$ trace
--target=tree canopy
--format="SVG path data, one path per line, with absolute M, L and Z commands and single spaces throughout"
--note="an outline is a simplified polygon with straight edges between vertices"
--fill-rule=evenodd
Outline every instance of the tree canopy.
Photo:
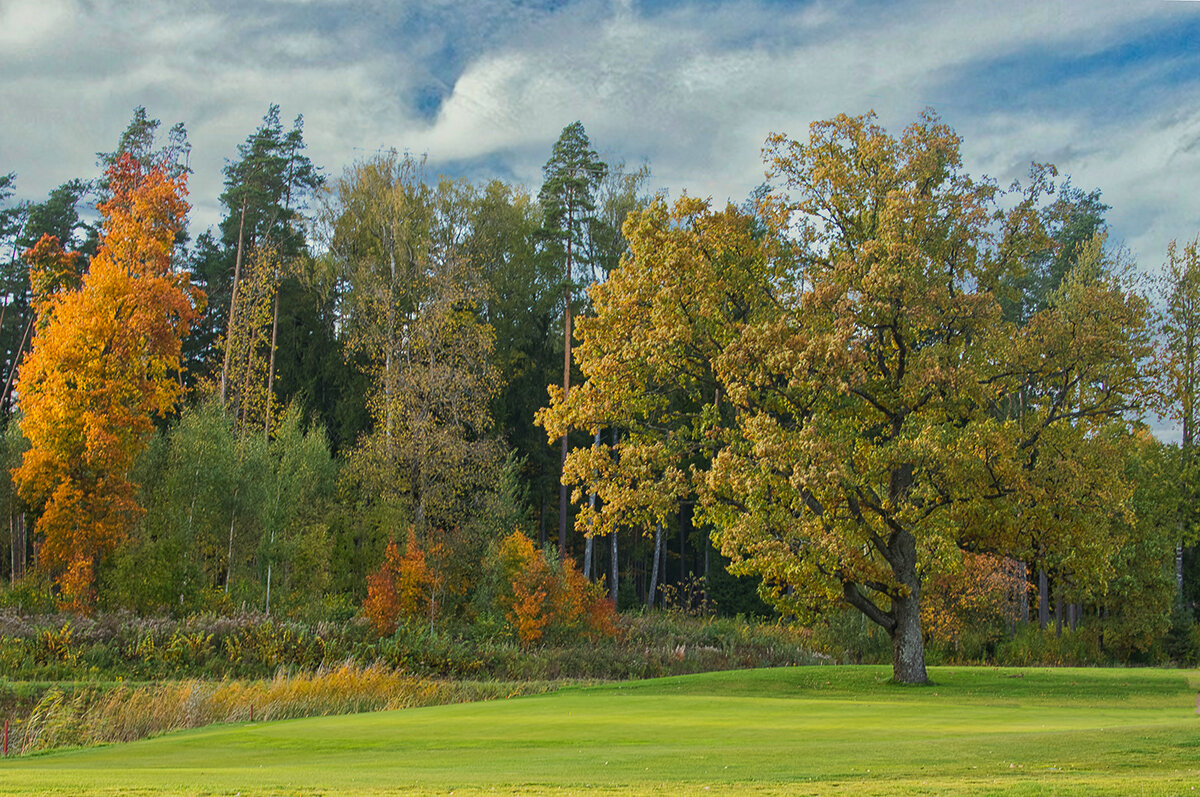
M 814 123 L 807 143 L 772 135 L 765 153 L 776 188 L 757 211 L 760 229 L 732 208 L 718 215 L 691 199 L 680 202 L 673 217 L 659 204 L 627 221 L 632 252 L 595 297 L 597 316 L 580 324 L 577 358 L 588 388 L 554 395 L 544 418 L 551 436 L 608 423 L 637 430 L 605 455 L 575 452 L 568 478 L 599 492 L 621 483 L 642 509 L 658 516 L 689 490 L 698 492 L 702 518 L 740 571 L 760 574 L 769 597 L 788 612 L 808 616 L 833 603 L 855 607 L 892 636 L 895 679 L 917 683 L 926 681 L 920 601 L 923 586 L 932 575 L 960 568 L 964 551 L 1067 557 L 1083 582 L 1106 569 L 1113 538 L 1093 530 L 1126 507 L 1129 485 L 1108 464 L 1137 402 L 1150 349 L 1147 304 L 1118 277 L 1099 267 L 1104 253 L 1097 239 L 1044 309 L 1022 327 L 1005 321 L 998 298 L 1005 277 L 1022 268 L 1047 239 L 1028 198 L 1010 212 L 997 210 L 997 187 L 962 172 L 958 137 L 929 112 L 894 139 L 868 115 Z M 627 505 L 614 494 L 600 514 L 624 512 Z M 1018 394 L 1028 402 L 1017 414 L 1006 411 Z

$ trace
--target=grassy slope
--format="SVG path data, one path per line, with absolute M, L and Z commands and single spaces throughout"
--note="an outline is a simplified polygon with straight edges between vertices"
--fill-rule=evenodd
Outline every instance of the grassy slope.
M 1062 669 L 1058 670 L 934 669 L 932 689 L 888 685 L 885 667 L 810 667 L 709 674 L 559 691 L 554 694 L 512 700 L 306 720 L 213 727 L 131 744 L 39 756 L 0 764 L 0 793 L 176 794 L 365 794 L 415 791 L 517 793 L 594 791 L 660 793 L 883 793 L 1176 794 L 1200 784 L 1200 717 L 1195 713 L 1200 671 Z

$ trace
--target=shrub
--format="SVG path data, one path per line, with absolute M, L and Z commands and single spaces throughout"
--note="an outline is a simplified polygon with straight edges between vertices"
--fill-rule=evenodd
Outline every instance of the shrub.
M 606 597 L 602 586 L 589 583 L 575 568 L 571 560 L 552 560 L 536 548 L 531 539 L 515 531 L 500 542 L 495 559 L 502 576 L 496 599 L 499 607 L 523 647 L 528 647 L 547 639 L 580 636 L 590 639 L 615 636 L 616 631 L 614 606 Z
M 432 622 L 437 610 L 435 597 L 441 578 L 427 566 L 425 554 L 416 540 L 415 530 L 410 526 L 405 553 L 401 555 L 394 540 L 390 540 L 385 550 L 384 561 L 376 572 L 368 576 L 368 593 L 363 605 L 363 612 L 380 637 L 393 633 L 402 621 L 428 617 Z

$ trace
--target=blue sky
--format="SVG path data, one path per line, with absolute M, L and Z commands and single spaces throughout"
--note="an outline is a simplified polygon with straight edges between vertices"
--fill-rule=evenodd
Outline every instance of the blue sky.
M 95 175 L 95 151 L 111 149 L 137 104 L 168 125 L 183 120 L 192 136 L 193 231 L 215 223 L 222 165 L 275 101 L 286 119 L 304 113 L 311 157 L 333 177 L 352 161 L 388 147 L 428 154 L 431 171 L 520 181 L 536 191 L 542 166 L 561 127 L 580 118 L 602 155 L 652 167 L 652 188 L 740 200 L 762 180 L 761 145 L 771 130 L 802 138 L 810 121 L 873 109 L 894 133 L 931 105 L 962 135 L 967 169 L 1007 183 L 1026 174 L 1030 160 L 1055 162 L 1079 189 L 1102 189 L 1114 238 L 1128 246 L 1143 269 L 1157 270 L 1169 240 L 1200 234 L 1200 2 L 1157 0 L 814 2 L 755 0 L 651 3 L 632 0 L 434 0 L 424 3 L 287 0 L 254 3 L 224 2 L 119 3 L 102 0 L 0 0 L 0 172 L 17 171 L 19 195 L 36 200 L 67 178 Z

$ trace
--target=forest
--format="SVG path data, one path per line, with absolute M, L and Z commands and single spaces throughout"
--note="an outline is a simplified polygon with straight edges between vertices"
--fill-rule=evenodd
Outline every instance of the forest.
M 1079 188 L 1044 163 L 1008 189 L 964 170 L 959 137 L 930 110 L 896 136 L 869 114 L 814 123 L 806 140 L 773 135 L 764 146 L 765 181 L 739 204 L 648 192 L 651 165 L 603 161 L 581 123 L 568 124 L 546 158 L 541 189 L 433 175 L 423 157 L 391 149 L 343 166 L 310 161 L 301 116 L 289 124 L 273 104 L 224 168 L 221 223 L 202 232 L 188 227 L 188 131 L 163 125 L 142 107 L 96 168 L 34 202 L 13 201 L 21 164 L 0 179 L 0 405 L 9 573 L 0 600 L 12 629 L 36 615 L 43 629 L 102 626 L 104 616 L 209 629 L 226 616 L 302 629 L 358 624 L 370 638 L 473 651 L 500 640 L 527 652 L 620 637 L 650 616 L 735 617 L 790 629 L 811 650 L 840 660 L 890 661 L 897 681 L 925 683 L 926 658 L 995 663 L 1195 663 L 1200 657 L 1196 403 L 1200 370 L 1200 247 L 1186 230 L 1157 263 L 1137 263 L 1108 237 L 1101 188 Z M 301 629 L 292 641 L 303 650 L 319 632 Z M 1156 418 L 1177 440 L 1151 434 Z M 30 647 L 54 645 L 29 630 Z

